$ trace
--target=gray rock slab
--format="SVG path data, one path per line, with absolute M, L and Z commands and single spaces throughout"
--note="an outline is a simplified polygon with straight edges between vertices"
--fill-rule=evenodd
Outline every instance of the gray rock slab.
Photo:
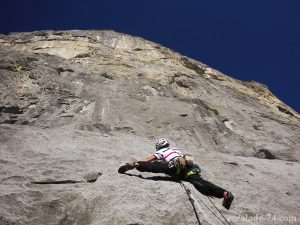
M 171 181 L 163 174 L 141 173 L 135 170 L 129 171 L 127 175 L 117 173 L 118 167 L 124 163 L 141 159 L 154 153 L 154 141 L 163 136 L 184 152 L 192 155 L 201 167 L 204 178 L 234 193 L 236 197 L 230 210 L 222 208 L 220 199 L 212 199 L 231 224 L 295 224 L 299 221 L 300 193 L 300 141 L 300 115 L 274 96 L 267 87 L 256 82 L 248 82 L 236 80 L 204 64 L 177 53 L 158 44 L 136 37 L 111 31 L 75 31 L 40 31 L 28 33 L 15 33 L 0 36 L 0 224 L 14 225 L 23 224 L 88 224 L 92 225 L 115 224 L 198 224 L 193 209 L 184 190 L 178 183 Z M 212 212 L 220 216 L 207 197 L 200 194 L 190 184 L 185 183 L 191 190 L 200 219 L 203 224 L 223 224 Z

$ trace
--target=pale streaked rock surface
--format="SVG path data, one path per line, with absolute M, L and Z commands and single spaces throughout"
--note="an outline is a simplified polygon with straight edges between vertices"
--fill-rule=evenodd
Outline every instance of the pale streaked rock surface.
M 235 193 L 236 198 L 230 211 L 223 210 L 220 200 L 213 200 L 228 219 L 243 216 L 254 217 L 257 213 L 264 217 L 268 214 L 281 216 L 299 216 L 300 198 L 300 153 L 300 115 L 275 97 L 265 86 L 255 82 L 243 82 L 232 78 L 206 65 L 181 55 L 158 44 L 135 37 L 110 31 L 77 31 L 42 31 L 30 33 L 16 33 L 9 35 L 0 35 L 0 144 L 1 191 L 0 196 L 0 224 L 197 224 L 192 208 L 183 189 L 179 184 L 168 181 L 157 181 L 118 174 L 117 169 L 124 162 L 140 159 L 154 152 L 154 139 L 165 137 L 185 152 L 192 154 L 201 165 L 203 177 Z M 196 196 L 200 219 L 205 224 L 222 224 Z M 191 190 L 209 205 L 208 199 L 188 184 Z M 261 221 L 240 222 L 235 219 L 231 224 L 262 224 Z M 276 221 L 264 221 L 263 224 L 289 224 Z M 155 174 L 143 173 L 143 177 L 151 177 Z M 136 175 L 141 173 L 131 171 Z

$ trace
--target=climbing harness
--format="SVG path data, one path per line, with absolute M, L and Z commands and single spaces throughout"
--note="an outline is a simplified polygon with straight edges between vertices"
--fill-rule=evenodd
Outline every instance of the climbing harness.
M 189 176 L 197 174 L 201 172 L 200 166 L 197 164 L 193 164 L 192 168 L 186 173 L 185 178 L 188 178 Z
M 182 157 L 177 157 L 173 159 L 169 162 L 169 165 L 168 163 L 169 168 L 174 167 L 176 168 L 176 175 L 179 176 L 182 170 L 184 170 L 186 166 L 186 162 L 184 158 Z
M 194 204 L 195 200 L 192 198 L 190 189 L 189 189 L 185 186 L 181 180 L 179 180 L 180 185 L 184 188 L 188 196 L 191 203 L 197 219 L 199 225 L 201 225 L 201 223 L 197 212 Z
M 198 173 L 197 171 L 192 169 L 193 170 L 191 170 L 188 172 L 186 174 L 185 178 L 186 178 L 190 176 Z

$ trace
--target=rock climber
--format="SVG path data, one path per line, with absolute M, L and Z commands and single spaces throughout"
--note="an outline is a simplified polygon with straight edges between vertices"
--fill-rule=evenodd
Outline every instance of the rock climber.
M 161 138 L 155 143 L 156 151 L 154 154 L 147 157 L 143 160 L 131 163 L 127 163 L 119 168 L 118 173 L 124 173 L 129 170 L 136 168 L 137 170 L 141 172 L 164 173 L 173 177 L 177 179 L 186 181 L 191 183 L 198 191 L 207 196 L 212 196 L 218 198 L 223 198 L 223 202 L 222 205 L 227 209 L 229 209 L 234 198 L 234 195 L 230 192 L 210 182 L 203 179 L 200 174 L 200 169 L 199 165 L 193 162 L 193 157 L 189 155 L 183 155 L 181 151 L 174 147 L 171 147 L 169 143 L 165 138 Z

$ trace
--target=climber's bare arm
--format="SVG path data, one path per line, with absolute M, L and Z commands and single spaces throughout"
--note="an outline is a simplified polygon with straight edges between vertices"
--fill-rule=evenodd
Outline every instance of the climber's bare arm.
M 142 161 L 149 162 L 157 159 L 156 158 L 154 155 L 150 155 L 152 156 L 149 156 L 142 160 Z

